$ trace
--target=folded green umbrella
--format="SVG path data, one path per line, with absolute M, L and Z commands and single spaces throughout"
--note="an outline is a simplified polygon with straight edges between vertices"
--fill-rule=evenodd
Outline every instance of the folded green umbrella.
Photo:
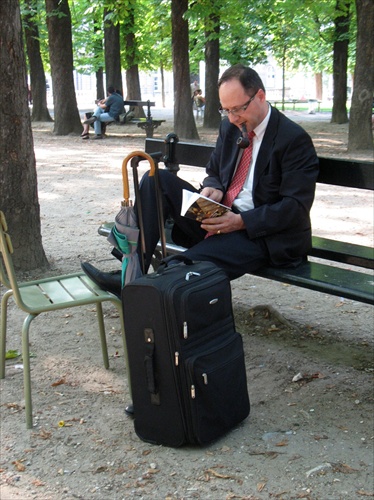
M 141 268 L 137 252 L 137 248 L 139 233 L 139 229 L 137 226 L 136 215 L 132 206 L 123 206 L 115 218 L 115 224 L 107 240 L 123 254 L 122 263 L 122 286 L 142 275 Z

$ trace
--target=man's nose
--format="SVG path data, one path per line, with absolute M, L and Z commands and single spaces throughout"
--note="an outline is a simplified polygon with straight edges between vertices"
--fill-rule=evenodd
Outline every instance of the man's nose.
M 228 114 L 230 115 L 228 115 L 230 123 L 235 124 L 238 122 L 239 116 L 236 116 L 231 113 Z

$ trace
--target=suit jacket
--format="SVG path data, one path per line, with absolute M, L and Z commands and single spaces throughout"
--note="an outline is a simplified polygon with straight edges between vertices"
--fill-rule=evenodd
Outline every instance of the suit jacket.
M 318 174 L 318 159 L 311 138 L 300 126 L 272 107 L 269 122 L 264 135 L 255 165 L 253 188 L 254 209 L 241 213 L 249 239 L 262 238 L 268 248 L 270 263 L 275 266 L 291 266 L 299 264 L 311 246 L 311 234 L 310 211 L 314 199 L 315 185 Z M 208 177 L 204 179 L 203 186 L 221 189 L 225 194 L 233 175 L 239 151 L 236 141 L 241 135 L 239 128 L 231 124 L 228 119 L 224 119 L 221 125 L 216 147 L 207 166 Z

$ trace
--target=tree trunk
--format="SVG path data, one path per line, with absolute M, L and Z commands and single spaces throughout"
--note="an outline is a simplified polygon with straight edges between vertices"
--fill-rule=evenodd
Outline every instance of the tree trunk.
M 28 12 L 24 17 L 26 46 L 30 72 L 30 89 L 32 97 L 33 106 L 32 111 L 32 121 L 50 122 L 53 121 L 48 110 L 47 104 L 46 87 L 46 79 L 42 60 L 40 52 L 39 33 L 38 27 L 34 19 L 34 14 L 32 10 L 31 0 L 27 1 Z
M 139 74 L 138 65 L 136 62 L 136 39 L 134 33 L 134 14 L 132 9 L 128 14 L 128 20 L 125 26 L 126 33 L 125 37 L 126 45 L 126 81 L 127 93 L 126 100 L 141 100 L 141 92 Z M 145 118 L 145 113 L 143 107 L 134 107 L 132 110 L 134 113 L 135 118 Z
M 354 75 L 354 85 L 350 113 L 348 147 L 348 151 L 363 150 L 373 150 L 372 113 L 374 82 L 374 44 L 372 35 L 374 31 L 374 4 L 372 0 L 356 0 L 357 18 L 358 27 L 357 31 L 356 52 L 356 63 Z
M 105 95 L 104 76 L 104 70 L 102 66 L 96 70 L 96 99 L 100 100 L 104 98 L 106 94 Z M 98 37 L 93 49 L 94 51 L 94 56 L 97 60 L 101 60 L 103 53 L 103 43 L 102 38 L 99 38 Z M 95 18 L 94 27 L 94 31 L 95 35 L 102 30 L 101 22 Z
M 188 8 L 188 0 L 172 0 L 171 4 L 172 32 L 172 51 L 173 65 L 174 87 L 174 126 L 176 134 L 181 138 L 190 139 L 199 139 L 193 112 L 191 97 L 190 79 L 188 23 L 183 17 Z
M 141 93 L 139 76 L 138 65 L 133 65 L 126 70 L 126 79 L 127 93 L 126 100 L 141 100 Z M 133 108 L 132 109 L 135 118 L 143 118 L 146 116 L 143 108 L 138 106 Z
M 316 99 L 320 101 L 322 101 L 323 97 L 323 90 L 322 73 L 316 73 L 315 75 L 316 93 Z
M 210 17 L 211 25 L 213 21 L 214 29 L 214 34 L 210 31 L 206 31 L 205 56 L 205 100 L 206 98 L 204 113 L 204 127 L 218 129 L 221 122 L 221 116 L 218 110 L 220 105 L 219 101 L 219 97 L 217 84 L 219 76 L 219 56 L 220 52 L 219 37 L 219 27 L 220 17 L 216 14 L 212 14 Z
M 285 111 L 285 92 L 286 78 L 285 74 L 286 54 L 286 46 L 283 47 L 282 62 L 282 111 Z
M 45 0 L 47 16 L 47 21 L 51 70 L 53 92 L 54 110 L 54 133 L 57 135 L 80 134 L 82 131 L 82 125 L 78 109 L 74 85 L 73 72 L 73 62 L 71 18 L 68 0 Z
M 30 117 L 27 95 L 26 65 L 22 37 L 22 30 L 19 3 L 13 0 L 1 0 L 0 5 L 0 132 L 1 139 L 0 158 L 0 209 L 5 213 L 14 247 L 14 266 L 24 271 L 47 266 L 48 263 L 42 246 L 40 220 L 40 208 L 38 200 L 36 167 Z
M 161 89 L 162 103 L 162 107 L 165 108 L 165 100 L 166 102 L 165 95 L 165 79 L 163 62 L 161 60 L 160 66 L 161 84 Z
M 331 123 L 336 123 L 340 124 L 348 122 L 348 117 L 346 104 L 347 100 L 347 71 L 349 35 L 349 22 L 350 18 L 349 11 L 349 0 L 337 0 L 336 7 L 336 12 L 344 12 L 335 19 L 335 40 L 333 50 L 333 103 Z
M 109 20 L 105 20 L 108 13 L 107 9 L 104 9 L 104 43 L 105 63 L 106 83 L 106 87 L 112 86 L 123 94 L 123 87 L 121 71 L 120 39 L 120 28 L 119 24 L 115 25 Z
M 104 81 L 104 77 L 103 68 L 100 68 L 96 73 L 96 99 L 100 100 L 104 98 L 105 96 Z

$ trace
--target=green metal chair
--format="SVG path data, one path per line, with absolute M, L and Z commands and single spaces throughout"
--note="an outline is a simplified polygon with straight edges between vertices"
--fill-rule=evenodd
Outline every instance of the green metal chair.
M 102 302 L 110 302 L 115 305 L 119 313 L 122 333 L 129 387 L 130 385 L 123 317 L 121 302 L 116 296 L 102 290 L 87 277 L 83 272 L 22 283 L 17 282 L 12 260 L 13 246 L 10 238 L 4 213 L 0 211 L 0 253 L 4 261 L 5 269 L 0 258 L 0 281 L 7 289 L 1 300 L 0 361 L 0 378 L 5 378 L 7 311 L 8 301 L 11 296 L 19 308 L 27 313 L 22 329 L 22 351 L 24 371 L 24 390 L 26 421 L 27 428 L 32 428 L 32 410 L 30 364 L 29 341 L 29 330 L 32 320 L 40 314 L 44 312 L 92 304 L 96 305 L 103 359 L 105 368 L 109 369 L 109 363 L 102 307 Z

